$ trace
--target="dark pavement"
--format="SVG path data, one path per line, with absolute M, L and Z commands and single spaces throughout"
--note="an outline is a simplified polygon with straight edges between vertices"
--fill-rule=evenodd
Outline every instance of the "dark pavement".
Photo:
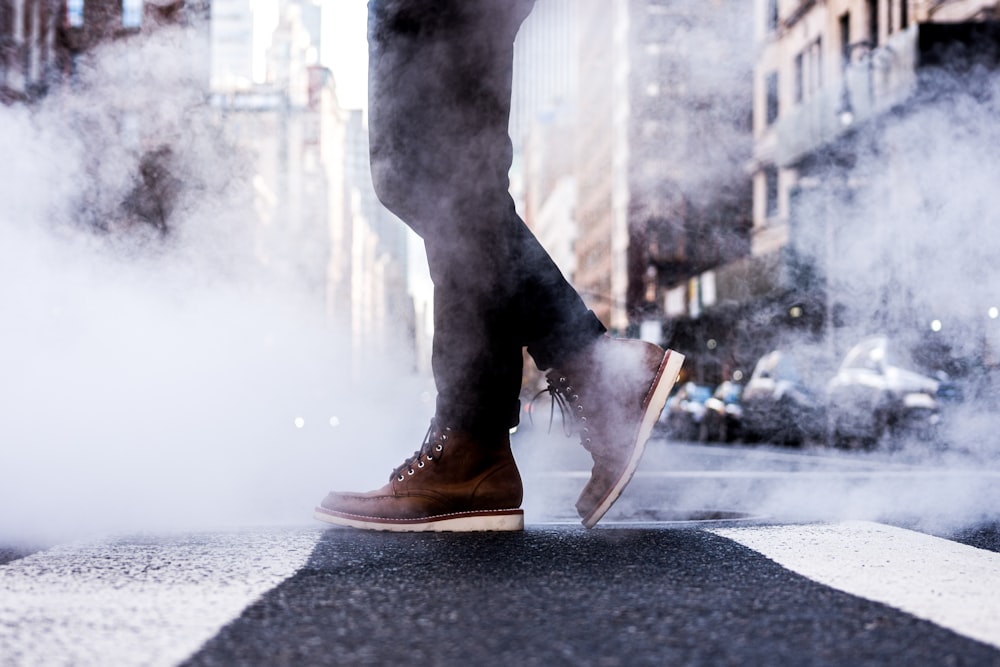
M 773 527 L 791 527 L 810 560 L 830 560 L 828 552 L 810 543 L 810 526 L 855 519 L 887 523 L 951 540 L 920 545 L 943 553 L 957 542 L 972 546 L 932 584 L 912 574 L 885 572 L 890 543 L 865 542 L 864 531 L 843 530 L 848 548 L 865 555 L 873 576 L 897 574 L 901 597 L 971 580 L 963 568 L 987 564 L 977 590 L 995 598 L 1000 578 L 990 574 L 1000 542 L 995 500 L 997 471 L 994 467 L 820 450 L 652 442 L 633 484 L 596 530 L 583 530 L 572 513 L 572 500 L 586 477 L 587 460 L 573 446 L 521 447 L 517 456 L 526 473 L 526 531 L 512 534 L 393 534 L 322 528 L 319 524 L 172 535 L 119 536 L 43 549 L 0 546 L 0 666 L 140 664 L 235 665 L 599 665 L 1000 665 L 1000 623 L 985 631 L 950 611 L 956 625 L 930 622 L 892 606 L 815 581 L 714 529 L 741 528 L 768 535 Z M 999 606 L 984 600 L 981 606 L 957 605 L 974 617 L 995 614 Z M 926 553 L 912 556 L 913 565 L 925 564 Z
M 1000 665 L 1000 651 L 891 608 L 830 589 L 788 571 L 755 552 L 714 534 L 697 530 L 642 528 L 585 530 L 581 528 L 533 526 L 521 534 L 463 535 L 407 535 L 332 529 L 323 534 L 306 567 L 254 603 L 188 661 L 187 665 L 554 665 L 890 665 Z

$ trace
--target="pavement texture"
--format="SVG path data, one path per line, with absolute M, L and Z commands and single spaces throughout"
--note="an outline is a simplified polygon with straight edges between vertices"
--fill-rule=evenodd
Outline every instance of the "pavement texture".
M 22 558 L 38 550 L 30 547 L 10 547 L 0 546 L 0 565 Z
M 565 526 L 532 526 L 523 533 L 411 535 L 332 529 L 324 532 L 305 567 L 250 606 L 183 664 L 190 665 L 383 665 L 397 662 L 418 665 L 662 665 L 666 664 L 743 665 L 1000 665 L 1000 651 L 894 609 L 831 589 L 788 571 L 758 553 L 719 536 L 699 530 L 599 528 L 591 531 Z

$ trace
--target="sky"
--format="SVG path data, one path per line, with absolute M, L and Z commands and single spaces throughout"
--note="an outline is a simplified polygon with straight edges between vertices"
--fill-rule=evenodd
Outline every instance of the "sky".
M 326 63 L 334 72 L 341 104 L 347 108 L 362 108 L 367 106 L 367 0 L 326 0 L 323 5 L 324 9 L 324 32 L 323 36 L 325 53 L 320 55 Z

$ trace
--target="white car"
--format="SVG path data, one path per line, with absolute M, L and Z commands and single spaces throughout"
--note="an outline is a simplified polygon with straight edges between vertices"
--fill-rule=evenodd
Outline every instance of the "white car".
M 835 376 L 830 381 L 827 388 L 828 418 L 834 444 L 843 445 L 858 441 L 865 446 L 871 447 L 883 442 L 891 446 L 898 444 L 899 438 L 909 434 L 928 436 L 939 421 L 937 396 L 939 383 L 936 379 L 912 370 L 912 362 L 895 347 L 887 336 L 877 335 L 862 340 L 849 351 Z

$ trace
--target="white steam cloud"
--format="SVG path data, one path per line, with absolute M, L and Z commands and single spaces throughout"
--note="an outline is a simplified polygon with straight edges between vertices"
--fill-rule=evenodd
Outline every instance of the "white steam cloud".
M 826 349 L 836 349 L 838 362 L 846 349 L 868 334 L 887 333 L 901 348 L 909 348 L 924 373 L 945 372 L 963 388 L 964 404 L 951 408 L 945 436 L 950 446 L 983 462 L 1000 462 L 1000 446 L 995 437 L 998 363 L 1000 359 L 1000 291 L 1000 239 L 994 219 L 1000 196 L 995 184 L 1000 178 L 1000 166 L 991 149 L 1000 142 L 1000 76 L 979 69 L 960 76 L 941 70 L 923 74 L 923 91 L 906 107 L 880 123 L 861 128 L 850 147 L 830 162 L 847 158 L 854 167 L 818 166 L 807 173 L 798 200 L 793 236 L 798 248 L 826 275 L 836 307 L 834 341 L 825 341 Z
M 433 407 L 422 381 L 387 351 L 385 365 L 352 375 L 349 336 L 325 321 L 322 297 L 288 274 L 274 275 L 255 261 L 255 231 L 247 156 L 225 137 L 206 102 L 189 33 L 169 29 L 143 41 L 103 46 L 84 67 L 78 85 L 45 98 L 34 107 L 0 107 L 0 202 L 0 313 L 0 543 L 47 541 L 96 531 L 184 529 L 214 526 L 309 522 L 314 505 L 332 488 L 377 487 L 409 446 L 416 449 Z M 142 154 L 169 145 L 169 173 L 173 178 L 167 234 L 122 204 L 135 190 Z
M 275 275 L 257 262 L 249 160 L 223 132 L 206 103 L 197 63 L 203 62 L 184 31 L 168 30 L 144 41 L 103 47 L 84 65 L 78 86 L 42 99 L 35 107 L 0 107 L 0 314 L 0 543 L 57 539 L 93 531 L 308 522 L 313 505 L 331 488 L 365 489 L 380 485 L 389 471 L 418 441 L 433 410 L 433 391 L 387 351 L 385 365 L 352 376 L 349 337 L 325 320 L 322 298 L 289 273 Z M 799 203 L 801 249 L 824 266 L 845 309 L 837 343 L 844 348 L 874 327 L 912 340 L 917 327 L 940 318 L 952 352 L 970 358 L 998 347 L 1000 320 L 986 320 L 1000 284 L 1000 237 L 994 229 L 1000 167 L 991 150 L 1000 143 L 996 77 L 982 77 L 977 87 L 898 117 L 858 155 L 850 178 L 866 184 L 865 189 L 804 191 Z M 892 487 L 840 479 L 826 484 L 818 474 L 761 498 L 759 488 L 688 486 L 661 501 L 684 508 L 753 507 L 777 516 L 782 508 L 797 508 L 796 520 L 831 518 L 829 498 L 841 498 L 873 517 L 889 515 L 899 500 Z M 953 450 L 925 452 L 914 442 L 901 454 L 902 462 L 967 470 L 971 464 L 997 467 L 995 395 L 989 383 L 980 385 L 949 425 Z M 166 163 L 178 181 L 169 190 L 169 232 L 163 236 L 143 207 L 121 207 L 135 193 L 143 155 L 169 145 Z M 953 508 L 967 517 L 982 514 L 961 473 L 933 493 L 922 494 L 918 511 Z M 739 163 L 721 142 L 711 147 L 712 159 L 687 172 L 693 193 L 708 192 L 709 164 L 721 164 L 728 180 Z M 550 520 L 554 514 L 539 506 L 547 479 L 532 487 L 548 453 L 523 451 L 533 517 Z M 711 61 L 694 59 L 713 73 L 718 88 L 734 90 L 745 72 L 711 68 Z M 744 108 L 712 105 L 727 123 Z M 589 468 L 585 452 L 574 448 L 577 470 Z M 835 224 L 835 246 L 828 246 L 826 220 Z

